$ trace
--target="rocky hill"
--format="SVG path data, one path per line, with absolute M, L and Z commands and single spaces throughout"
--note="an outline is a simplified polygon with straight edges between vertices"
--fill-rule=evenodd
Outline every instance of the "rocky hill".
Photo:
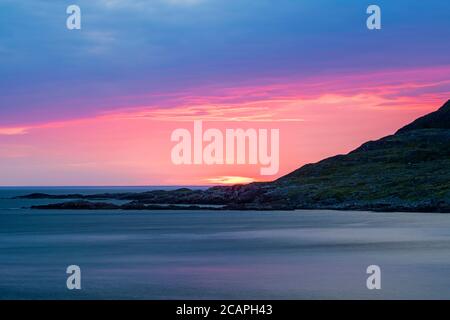
M 374 141 L 368 142 L 346 155 L 335 156 L 313 164 L 306 165 L 270 184 L 271 190 L 267 192 L 279 201 L 291 203 L 296 207 L 313 208 L 364 209 L 390 211 L 404 210 L 411 211 L 441 211 L 450 212 L 450 100 L 436 112 L 427 115 L 398 130 L 396 134 Z

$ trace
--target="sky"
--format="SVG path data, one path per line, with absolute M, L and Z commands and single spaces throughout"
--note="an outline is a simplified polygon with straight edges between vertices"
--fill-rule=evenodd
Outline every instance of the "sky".
M 392 134 L 399 128 L 420 116 L 437 109 L 450 98 L 450 2 L 438 0 L 423 1 L 415 0 L 377 1 L 345 0 L 82 0 L 76 1 L 46 0 L 0 0 L 0 186 L 197 185 L 273 180 L 307 163 L 315 162 L 332 155 L 347 153 L 364 142 Z M 279 170 L 274 176 L 261 176 L 258 164 L 175 165 L 171 159 L 171 133 L 178 128 L 192 129 L 194 120 L 201 120 L 205 129 L 278 129 L 280 133 Z M 66 7 L 76 3 L 81 9 L 81 30 L 67 30 Z M 369 30 L 366 26 L 367 8 L 371 3 L 381 7 L 381 30 Z

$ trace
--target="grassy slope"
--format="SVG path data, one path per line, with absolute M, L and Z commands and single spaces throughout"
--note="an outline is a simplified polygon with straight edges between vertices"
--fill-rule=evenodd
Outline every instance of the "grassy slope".
M 265 201 L 294 203 L 297 207 L 327 207 L 336 208 L 367 207 L 416 208 L 420 211 L 435 206 L 450 207 L 450 132 L 449 125 L 450 104 L 448 101 L 440 110 L 417 120 L 411 124 L 401 129 L 394 135 L 366 143 L 359 148 L 346 155 L 335 156 L 316 163 L 307 165 L 269 184 L 265 197 Z

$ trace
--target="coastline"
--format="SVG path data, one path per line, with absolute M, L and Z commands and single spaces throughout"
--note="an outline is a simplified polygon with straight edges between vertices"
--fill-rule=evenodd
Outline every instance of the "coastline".
M 202 210 L 225 211 L 283 211 L 306 210 L 328 210 L 351 211 L 393 212 L 402 212 L 443 213 L 450 213 L 450 207 L 447 207 L 445 203 L 437 203 L 433 205 L 432 203 L 414 203 L 409 206 L 401 205 L 396 205 L 391 203 L 367 204 L 350 203 L 346 204 L 339 204 L 324 206 L 319 205 L 313 206 L 297 206 L 286 204 L 249 204 L 245 203 L 239 204 L 227 204 L 209 203 L 203 202 L 202 204 L 188 203 L 180 203 L 175 201 L 175 203 L 149 203 L 144 200 L 134 200 L 120 205 L 107 202 L 98 202 L 83 200 L 87 198 L 100 200 L 117 199 L 118 195 L 111 194 L 109 198 L 104 195 L 58 195 L 54 196 L 47 194 L 31 194 L 14 198 L 23 199 L 73 199 L 69 201 L 40 205 L 34 205 L 28 208 L 40 210 L 148 210 Z M 142 198 L 137 193 L 136 198 Z M 127 196 L 132 198 L 132 195 Z

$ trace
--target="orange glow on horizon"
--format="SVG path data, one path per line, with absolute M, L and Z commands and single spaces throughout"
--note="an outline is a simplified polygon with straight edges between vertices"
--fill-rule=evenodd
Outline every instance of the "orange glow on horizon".
M 221 177 L 216 177 L 205 179 L 209 182 L 207 183 L 216 184 L 231 185 L 244 184 L 248 184 L 257 181 L 253 178 L 248 177 L 230 176 L 219 176 Z

